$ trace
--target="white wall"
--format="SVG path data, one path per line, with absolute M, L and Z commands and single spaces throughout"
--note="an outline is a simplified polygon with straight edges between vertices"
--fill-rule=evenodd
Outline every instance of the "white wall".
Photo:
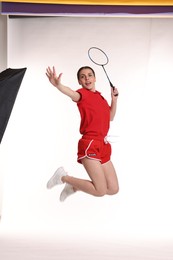
M 42 230 L 74 234 L 110 237 L 157 238 L 166 239 L 172 236 L 172 174 L 173 170 L 172 161 L 172 117 L 173 105 L 172 101 L 173 33 L 173 19 L 101 18 L 73 18 L 58 17 L 54 18 L 40 18 L 10 19 L 8 31 L 9 48 L 8 67 L 15 68 L 28 67 L 21 87 L 2 144 L 4 163 L 0 166 L 5 176 L 2 224 L 4 228 L 20 230 Z M 113 83 L 118 87 L 120 94 L 116 119 L 111 126 L 110 134 L 118 136 L 112 146 L 113 150 L 112 159 L 116 167 L 120 184 L 120 191 L 118 195 L 113 197 L 95 198 L 82 193 L 78 193 L 63 203 L 58 202 L 61 186 L 50 191 L 46 189 L 47 181 L 57 167 L 61 165 L 72 175 L 82 177 L 87 177 L 81 165 L 76 163 L 77 142 L 79 137 L 79 116 L 76 105 L 50 85 L 45 75 L 45 70 L 48 65 L 55 65 L 58 72 L 63 72 L 63 83 L 74 89 L 78 88 L 76 73 L 79 67 L 88 64 L 95 69 L 97 77 L 97 87 L 110 102 L 109 86 L 106 78 L 101 68 L 92 64 L 87 57 L 87 50 L 92 46 L 98 46 L 107 52 L 110 61 L 106 68 Z
M 7 67 L 7 17 L 0 14 L 0 72 L 1 72 L 7 68 L 6 65 Z M 2 197 L 3 191 L 2 193 L 3 185 L 3 174 L 1 170 L 0 172 L 0 217 L 1 215 L 2 201 Z

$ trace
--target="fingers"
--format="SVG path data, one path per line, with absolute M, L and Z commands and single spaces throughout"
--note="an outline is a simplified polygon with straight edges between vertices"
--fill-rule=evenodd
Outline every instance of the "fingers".
M 116 97 L 120 94 L 118 92 L 113 95 Z
M 60 78 L 62 74 L 63 73 L 59 74 L 59 77 L 57 77 L 55 68 L 54 65 L 52 69 L 48 66 L 46 70 L 46 74 L 49 79 L 52 78 L 57 79 L 55 78 Z
M 46 70 L 46 75 L 49 79 L 50 78 L 52 74 L 52 71 L 49 66 Z
M 56 72 L 54 66 L 52 70 L 48 65 L 48 68 L 46 70 L 46 75 L 49 77 L 51 77 L 56 74 Z
M 56 71 L 54 65 L 53 68 L 53 76 L 56 76 Z
M 46 76 L 47 76 L 49 80 L 52 84 L 53 85 L 57 87 L 61 82 L 61 78 L 62 74 L 61 72 L 57 77 L 55 68 L 53 65 L 52 69 L 48 66 L 46 70 Z
M 119 95 L 118 90 L 115 86 L 112 90 L 113 97 L 114 96 L 118 97 L 117 96 Z

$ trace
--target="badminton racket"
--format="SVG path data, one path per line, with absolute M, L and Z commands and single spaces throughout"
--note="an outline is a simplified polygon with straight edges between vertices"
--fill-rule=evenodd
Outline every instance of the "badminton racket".
M 104 51 L 97 47 L 91 47 L 88 51 L 88 55 L 91 61 L 97 65 L 101 66 L 103 69 L 109 82 L 111 87 L 114 89 L 114 87 L 108 75 L 104 66 L 108 64 L 109 60 L 108 57 Z

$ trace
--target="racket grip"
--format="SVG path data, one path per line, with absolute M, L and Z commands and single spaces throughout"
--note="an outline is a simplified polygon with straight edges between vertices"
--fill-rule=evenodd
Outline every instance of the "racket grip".
M 114 91 L 115 88 L 111 82 L 110 81 L 110 85 L 113 89 Z M 118 93 L 114 95 L 114 96 L 118 96 Z
M 110 81 L 110 86 L 114 89 L 115 88 L 111 82 Z

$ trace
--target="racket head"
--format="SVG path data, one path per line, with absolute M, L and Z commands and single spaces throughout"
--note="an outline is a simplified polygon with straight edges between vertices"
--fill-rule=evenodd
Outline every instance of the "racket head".
M 91 61 L 97 65 L 102 66 L 106 66 L 104 65 L 108 64 L 109 60 L 108 57 L 104 51 L 97 47 L 91 47 L 90 49 L 89 47 L 88 54 L 88 55 Z

